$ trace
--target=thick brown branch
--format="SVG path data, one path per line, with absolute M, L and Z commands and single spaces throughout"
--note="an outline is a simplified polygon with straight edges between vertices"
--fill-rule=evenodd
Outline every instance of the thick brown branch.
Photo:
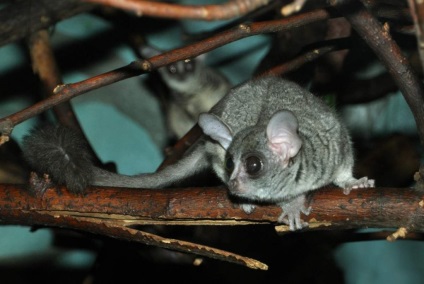
M 151 58 L 148 60 L 135 61 L 128 65 L 94 77 L 76 83 L 57 86 L 54 91 L 57 95 L 48 98 L 12 115 L 0 119 L 0 131 L 3 136 L 3 140 L 7 140 L 7 136 L 9 136 L 15 125 L 48 109 L 58 104 L 69 100 L 77 96 L 98 88 L 132 77 L 146 73 L 174 62 L 194 57 L 212 50 L 225 44 L 247 37 L 265 33 L 270 33 L 285 30 L 323 20 L 328 19 L 330 16 L 328 12 L 324 10 L 317 10 L 305 14 L 293 16 L 285 19 L 260 22 L 249 24 L 244 24 L 201 41 L 181 48 L 175 49 Z
M 2 223 L 7 224 L 69 228 L 119 239 L 137 242 L 199 255 L 231 262 L 257 269 L 267 269 L 266 265 L 250 258 L 202 245 L 174 239 L 165 238 L 135 229 L 136 226 L 157 224 L 166 225 L 236 225 L 259 224 L 276 224 L 281 211 L 279 207 L 272 205 L 258 206 L 252 214 L 247 214 L 228 198 L 227 190 L 223 187 L 172 189 L 157 190 L 151 189 L 101 188 L 90 188 L 85 196 L 76 196 L 69 193 L 65 188 L 61 188 L 59 193 L 51 189 L 46 191 L 42 197 L 35 197 L 25 190 L 24 186 L 0 184 L 0 219 Z M 407 232 L 424 232 L 424 223 L 423 194 L 413 189 L 377 188 L 354 190 L 346 197 L 339 188 L 325 188 L 310 194 L 309 205 L 313 207 L 310 215 L 301 217 L 310 224 L 309 229 L 327 230 L 361 228 L 388 228 L 393 229 L 404 227 Z M 288 231 L 287 226 L 276 226 L 278 232 Z
M 212 21 L 213 20 L 226 20 L 238 17 L 243 15 L 269 3 L 271 0 L 239 0 L 229 1 L 226 3 L 218 5 L 200 5 L 196 6 L 190 5 L 182 5 L 152 1 L 122 0 L 118 1 L 114 0 L 84 0 L 87 2 L 99 4 L 129 11 L 141 16 L 146 16 L 175 19 L 191 19 Z
M 226 187 L 211 187 L 157 190 L 153 189 L 90 188 L 85 196 L 76 196 L 69 193 L 66 189 L 62 187 L 60 195 L 54 190 L 47 190 L 41 198 L 33 196 L 21 186 L 2 184 L 0 188 L 0 209 L 2 222 L 13 224 L 73 227 L 65 221 L 37 219 L 38 215 L 82 217 L 94 220 L 100 220 L 122 225 L 172 224 L 211 225 L 235 225 L 276 223 L 281 212 L 281 208 L 273 205 L 258 206 L 253 213 L 247 214 L 229 200 Z M 423 193 L 412 188 L 374 188 L 353 190 L 349 195 L 344 195 L 340 188 L 328 187 L 310 193 L 309 205 L 313 207 L 311 214 L 303 218 L 310 223 L 310 228 L 319 228 L 323 230 L 372 227 L 377 228 L 392 228 L 405 227 L 412 232 L 424 232 L 424 208 Z M 33 219 L 21 214 L 25 213 L 34 214 Z

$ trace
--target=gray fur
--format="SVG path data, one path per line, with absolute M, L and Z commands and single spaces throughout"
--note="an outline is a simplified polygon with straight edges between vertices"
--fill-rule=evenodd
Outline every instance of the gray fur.
M 212 169 L 228 188 L 230 193 L 241 198 L 242 208 L 247 212 L 252 212 L 256 202 L 267 202 L 278 204 L 284 211 L 278 220 L 290 225 L 291 230 L 299 229 L 307 225 L 300 218 L 301 213 L 307 214 L 310 209 L 305 207 L 305 194 L 328 184 L 333 183 L 343 188 L 346 194 L 353 188 L 374 186 L 374 181 L 364 178 L 357 180 L 351 175 L 354 161 L 351 142 L 347 129 L 343 126 L 335 112 L 318 98 L 296 84 L 279 78 L 268 77 L 247 82 L 233 89 L 210 110 L 209 114 L 202 114 L 199 119 L 199 124 L 206 134 L 176 163 L 154 173 L 128 177 L 115 174 L 90 166 L 89 170 L 94 173 L 90 182 L 94 185 L 124 187 L 151 188 L 160 188 L 167 187 L 187 179 L 203 170 Z M 260 168 L 259 174 L 251 175 L 252 170 Z M 42 168 L 49 173 L 56 169 L 48 169 Z
M 66 184 L 75 193 L 82 193 L 91 182 L 91 177 L 93 173 L 93 160 L 90 154 L 86 140 L 75 130 L 57 125 L 48 125 L 43 127 L 37 127 L 32 130 L 29 135 L 25 136 L 23 140 L 23 156 L 27 163 L 40 174 L 47 173 L 53 181 L 59 184 Z
M 179 138 L 185 135 L 197 122 L 198 117 L 200 113 L 208 112 L 231 88 L 231 84 L 225 76 L 205 63 L 205 53 L 193 59 L 179 61 L 158 69 L 160 75 L 165 83 L 171 91 L 170 99 L 167 108 L 167 124 L 172 134 Z M 151 57 L 160 54 L 161 51 L 147 45 L 140 48 L 140 53 L 146 57 Z

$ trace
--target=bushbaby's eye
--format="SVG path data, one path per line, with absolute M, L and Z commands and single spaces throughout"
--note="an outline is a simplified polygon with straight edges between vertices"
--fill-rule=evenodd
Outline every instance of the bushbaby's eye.
M 168 72 L 171 74 L 176 74 L 177 72 L 177 66 L 174 64 L 170 64 L 172 65 L 168 65 L 167 68 Z
M 246 157 L 245 162 L 245 167 L 247 174 L 252 175 L 250 176 L 255 176 L 259 175 L 262 171 L 264 167 L 263 161 L 262 160 L 259 156 L 255 155 L 250 155 Z
M 233 172 L 234 168 L 234 163 L 232 157 L 227 157 L 225 163 L 225 168 L 228 174 L 231 174 Z
M 187 72 L 193 72 L 195 68 L 195 62 L 192 60 L 188 59 L 184 61 L 184 70 Z

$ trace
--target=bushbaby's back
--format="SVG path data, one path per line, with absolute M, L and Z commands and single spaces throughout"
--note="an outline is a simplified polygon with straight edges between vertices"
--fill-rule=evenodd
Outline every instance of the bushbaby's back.
M 235 133 L 249 126 L 260 124 L 266 124 L 275 112 L 284 109 L 292 111 L 296 116 L 299 121 L 300 128 L 299 132 L 308 131 L 309 126 L 315 129 L 319 128 L 324 131 L 333 128 L 338 122 L 335 112 L 329 107 L 319 98 L 292 82 L 274 77 L 266 77 L 266 78 L 254 80 L 246 84 L 243 84 L 235 88 L 226 95 L 216 106 L 212 108 L 211 112 L 221 118 Z

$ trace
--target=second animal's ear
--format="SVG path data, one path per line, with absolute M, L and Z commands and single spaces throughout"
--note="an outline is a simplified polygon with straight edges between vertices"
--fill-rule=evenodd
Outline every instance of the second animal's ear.
M 214 140 L 218 142 L 226 151 L 233 140 L 233 135 L 231 129 L 215 115 L 207 113 L 202 113 L 199 117 L 198 123 L 201 128 L 205 134 L 209 136 Z
M 267 126 L 266 132 L 267 134 L 268 144 L 271 150 L 279 157 L 283 167 L 287 166 L 291 158 L 297 154 L 301 147 L 302 143 L 301 139 L 298 134 L 298 123 L 297 119 L 294 114 L 290 111 L 284 110 L 276 113 L 272 116 Z

